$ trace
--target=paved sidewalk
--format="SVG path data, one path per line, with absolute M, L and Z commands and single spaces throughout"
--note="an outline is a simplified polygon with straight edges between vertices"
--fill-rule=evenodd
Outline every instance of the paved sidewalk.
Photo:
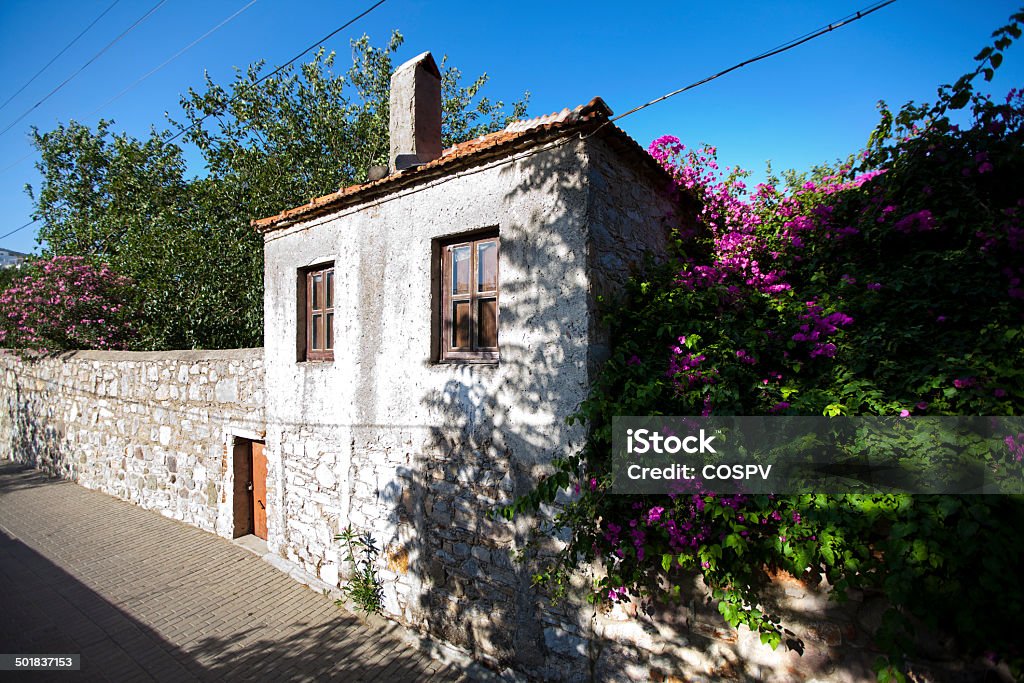
M 251 553 L 223 539 L 114 498 L 2 461 L 0 465 L 0 654 L 81 654 L 82 672 L 0 674 L 6 680 L 186 681 L 197 680 L 340 680 L 349 681 L 467 680 L 463 673 L 428 657 L 401 639 L 401 627 L 374 628 L 334 605 L 331 599 L 298 584 Z

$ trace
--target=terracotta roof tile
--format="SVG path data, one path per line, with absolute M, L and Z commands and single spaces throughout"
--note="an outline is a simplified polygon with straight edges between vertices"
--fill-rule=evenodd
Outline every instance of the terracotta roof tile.
M 627 147 L 634 148 L 656 166 L 656 162 L 646 154 L 635 141 L 614 125 L 599 126 L 607 122 L 612 112 L 600 97 L 595 97 L 589 103 L 547 115 L 512 123 L 502 130 L 460 143 L 443 151 L 438 159 L 398 172 L 390 174 L 381 179 L 343 188 L 335 192 L 313 199 L 309 203 L 292 208 L 270 217 L 251 221 L 251 225 L 258 231 L 267 232 L 340 208 L 346 205 L 391 192 L 412 183 L 426 180 L 476 162 L 507 154 L 524 147 L 529 147 L 562 135 L 581 126 L 597 123 L 603 134 L 610 134 L 617 139 L 619 148 L 624 141 Z

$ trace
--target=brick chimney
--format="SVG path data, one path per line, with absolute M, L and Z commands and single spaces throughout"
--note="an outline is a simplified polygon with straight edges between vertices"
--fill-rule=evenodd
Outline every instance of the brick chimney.
M 430 52 L 425 52 L 401 65 L 392 75 L 390 83 L 390 141 L 389 168 L 391 172 L 400 171 L 439 158 L 442 152 L 441 137 L 441 79 L 439 70 Z

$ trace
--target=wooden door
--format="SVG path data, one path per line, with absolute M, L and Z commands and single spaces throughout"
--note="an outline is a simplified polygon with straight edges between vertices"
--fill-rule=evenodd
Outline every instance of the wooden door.
M 253 510 L 254 534 L 260 538 L 266 540 L 268 536 L 267 529 L 266 495 L 267 461 L 264 451 L 264 444 L 259 442 L 252 442 L 252 469 L 253 495 Z

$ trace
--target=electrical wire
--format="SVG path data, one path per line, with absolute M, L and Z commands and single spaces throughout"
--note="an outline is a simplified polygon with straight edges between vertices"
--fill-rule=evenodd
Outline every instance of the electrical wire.
M 116 5 L 121 0 L 114 0 L 114 2 L 109 6 L 98 16 L 82 31 L 40 69 L 23 85 L 6 100 L 0 106 L 0 110 L 7 106 L 14 98 L 28 87 L 33 82 L 51 65 L 71 47 Z
M 168 0 L 160 0 L 151 9 L 105 46 L 78 69 L 29 109 L 21 115 L 0 132 L 0 137 L 7 132 L 65 86 L 113 46 L 143 22 L 161 7 Z
M 3 235 L 0 235 L 0 240 L 5 239 L 30 226 L 36 223 L 40 219 L 36 218 L 9 232 Z
M 321 45 L 338 33 L 352 25 L 357 21 L 370 13 L 385 2 L 387 0 L 379 0 L 376 3 L 338 28 L 322 38 L 316 41 L 289 60 L 276 68 L 271 72 L 254 81 L 252 85 L 256 85 L 274 76 L 319 45 Z M 210 113 L 205 115 L 196 121 L 181 130 L 172 137 L 168 138 L 167 143 L 172 142 L 194 128 L 214 114 Z M 231 98 L 229 103 L 235 98 Z
M 251 0 L 250 2 L 209 30 L 201 36 L 156 67 L 111 98 L 87 114 L 83 118 L 90 117 L 115 101 L 137 86 L 142 82 L 162 69 L 193 47 L 233 20 L 255 4 L 259 0 Z M 0 176 L 31 157 L 35 151 L 31 151 L 1 169 Z
M 324 37 L 317 41 L 271 72 L 253 83 L 257 84 L 272 77 L 317 46 L 327 41 L 335 35 L 370 13 L 387 0 L 377 0 L 379 1 Z M 160 7 L 167 0 L 162 0 L 120 36 L 119 36 L 50 94 L 0 133 L 2 135 L 54 93 L 58 90 L 111 46 Z M 146 78 L 165 66 L 169 62 L 222 26 L 252 5 L 257 0 L 254 0 L 233 15 L 185 48 L 169 60 L 125 90 L 129 90 Z M 208 118 L 208 114 L 168 139 L 168 144 Z M 39 219 L 35 219 L 0 237 L 0 240 L 8 237 L 36 223 Z M 2 170 L 5 171 L 17 165 L 27 157 L 23 157 Z M 122 96 L 124 91 L 114 98 Z
M 691 84 L 631 109 L 624 113 L 609 119 L 588 134 L 580 137 L 586 139 L 598 133 L 603 127 L 660 102 L 709 82 L 745 66 L 782 53 L 848 24 L 863 18 L 897 1 L 895 0 L 884 0 L 856 12 L 840 20 L 753 57 Z M 387 0 L 379 0 L 376 4 L 301 52 L 290 60 L 253 83 L 257 84 L 273 76 L 307 53 L 359 19 L 368 14 Z M 171 142 L 211 116 L 209 113 L 167 140 Z M 1 237 L 3 239 L 35 223 L 36 219 Z
M 836 22 L 831 23 L 817 30 L 791 40 L 779 46 L 683 87 L 652 100 L 611 118 L 585 137 L 589 137 L 595 134 L 605 126 L 677 95 L 705 84 L 743 67 L 782 53 L 808 42 L 845 25 L 852 23 L 869 15 L 897 1 L 895 0 L 884 0 L 856 12 Z
M 252 0 L 244 6 L 196 39 L 159 65 L 138 79 L 88 114 L 84 118 L 90 117 L 115 101 L 161 70 L 196 45 L 239 16 L 255 4 L 259 0 Z

